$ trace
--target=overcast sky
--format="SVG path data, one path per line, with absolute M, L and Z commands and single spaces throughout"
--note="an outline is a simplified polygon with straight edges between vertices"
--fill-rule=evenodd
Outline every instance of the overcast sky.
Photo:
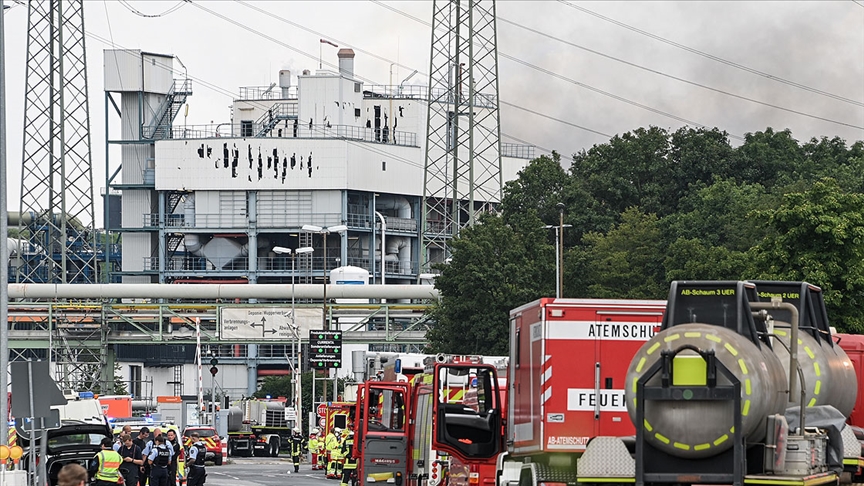
M 502 1 L 497 2 L 500 98 L 502 132 L 567 157 L 617 135 L 649 124 L 670 129 L 697 124 L 727 130 L 736 146 L 747 132 L 790 129 L 799 142 L 821 136 L 845 138 L 849 144 L 864 139 L 864 0 L 822 1 L 612 2 Z M 97 188 L 104 187 L 104 131 L 103 50 L 115 47 L 177 55 L 193 80 L 194 95 L 189 99 L 188 125 L 229 122 L 229 106 L 241 86 L 263 86 L 278 81 L 278 70 L 317 70 L 321 37 L 356 51 L 355 74 L 382 86 L 392 80 L 397 85 L 415 69 L 428 74 L 432 1 L 288 1 L 238 2 L 226 0 L 196 1 L 85 1 L 94 181 Z M 9 210 L 16 210 L 19 197 L 27 7 L 7 1 L 13 7 L 5 14 L 9 183 Z M 324 65 L 336 63 L 336 48 L 323 44 Z M 756 71 L 800 85 L 796 87 L 744 69 Z M 407 84 L 428 84 L 428 80 L 417 74 Z M 530 109 L 560 121 L 529 113 L 509 105 Z M 645 106 L 640 108 L 612 96 Z M 555 74 L 542 73 L 526 63 Z M 183 124 L 182 113 L 175 123 Z

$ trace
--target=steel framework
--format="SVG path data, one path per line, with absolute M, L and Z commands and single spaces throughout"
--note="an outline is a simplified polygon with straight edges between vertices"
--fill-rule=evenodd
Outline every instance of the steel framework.
M 498 91 L 498 66 L 495 0 L 435 0 L 433 10 L 426 154 L 425 158 L 423 223 L 424 249 L 423 267 L 427 272 L 431 263 L 444 261 L 450 255 L 446 244 L 464 227 L 475 223 L 480 213 L 494 211 L 501 198 L 502 180 L 500 154 L 500 125 Z
M 94 214 L 83 7 L 83 0 L 28 1 L 28 30 L 25 105 L 20 211 L 18 218 L 18 260 L 15 266 L 16 281 L 27 283 L 97 283 L 99 278 L 98 258 L 93 228 Z M 57 381 L 64 388 L 77 389 L 100 378 L 106 361 L 103 330 L 97 322 L 86 326 L 64 323 L 62 317 L 55 329 L 48 356 L 55 364 Z
M 75 283 L 94 283 L 98 281 L 98 271 L 95 233 L 92 229 L 94 212 L 83 10 L 83 0 L 29 1 L 25 105 L 20 212 L 18 229 L 22 244 L 19 250 L 20 264 L 16 266 L 16 282 Z

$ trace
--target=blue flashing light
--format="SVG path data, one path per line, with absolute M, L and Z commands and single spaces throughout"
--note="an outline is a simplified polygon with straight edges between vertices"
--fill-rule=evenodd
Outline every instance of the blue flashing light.
M 270 400 L 271 399 L 271 395 L 266 395 L 266 400 Z
M 472 379 L 471 383 L 471 387 L 476 388 L 478 385 L 478 380 L 476 377 Z
M 82 399 L 93 399 L 95 396 L 93 392 L 91 391 L 81 391 L 83 392 L 79 392 L 79 398 Z
M 402 369 L 402 362 L 400 358 L 398 358 L 395 360 L 394 371 L 396 373 L 401 373 Z

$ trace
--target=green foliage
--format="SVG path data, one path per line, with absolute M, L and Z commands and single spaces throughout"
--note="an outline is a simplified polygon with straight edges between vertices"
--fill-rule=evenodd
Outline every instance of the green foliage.
M 822 287 L 832 322 L 840 329 L 856 332 L 864 332 L 864 317 L 861 312 L 861 305 L 864 301 L 864 194 L 843 192 L 837 182 L 832 179 L 819 180 L 806 192 L 785 194 L 781 206 L 760 212 L 775 232 L 751 250 L 754 266 L 752 270 L 757 278 L 809 281 Z
M 725 131 L 685 127 L 671 132 L 655 126 L 628 132 L 575 154 L 569 170 L 562 169 L 559 154 L 533 160 L 504 189 L 500 217 L 484 217 L 451 243 L 452 263 L 440 266 L 441 274 L 436 283 L 442 298 L 433 315 L 439 324 L 428 335 L 432 352 L 502 354 L 508 351 L 509 310 L 533 300 L 555 295 L 555 235 L 543 225 L 559 225 L 558 203 L 565 203 L 564 223 L 573 226 L 564 230 L 564 297 L 607 298 L 665 298 L 671 280 L 785 279 L 806 281 L 823 287 L 831 321 L 841 329 L 864 332 L 864 142 L 825 137 L 800 144 L 788 130 L 748 133 L 742 145 L 732 148 Z
M 441 273 L 436 279 L 436 287 L 441 291 L 441 303 L 432 312 L 437 324 L 427 335 L 430 351 L 464 354 L 507 355 L 509 350 L 509 310 L 524 303 L 554 292 L 554 247 L 547 243 L 547 231 L 537 219 L 525 222 L 525 227 L 517 228 L 507 225 L 501 217 L 484 215 L 474 227 L 466 228 L 452 243 L 452 258 L 451 263 L 437 266 Z

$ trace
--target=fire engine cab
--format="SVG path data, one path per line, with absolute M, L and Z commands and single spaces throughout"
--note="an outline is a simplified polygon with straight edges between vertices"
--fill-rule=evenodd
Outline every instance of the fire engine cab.
M 462 357 L 439 355 L 425 359 L 423 372 L 415 375 L 406 382 L 367 381 L 360 387 L 356 406 L 355 455 L 358 459 L 358 479 L 364 484 L 387 482 L 397 486 L 426 484 L 433 486 L 446 483 L 452 486 L 477 486 L 482 482 L 494 485 L 497 457 L 504 449 L 502 407 L 496 365 L 484 363 L 480 357 Z

